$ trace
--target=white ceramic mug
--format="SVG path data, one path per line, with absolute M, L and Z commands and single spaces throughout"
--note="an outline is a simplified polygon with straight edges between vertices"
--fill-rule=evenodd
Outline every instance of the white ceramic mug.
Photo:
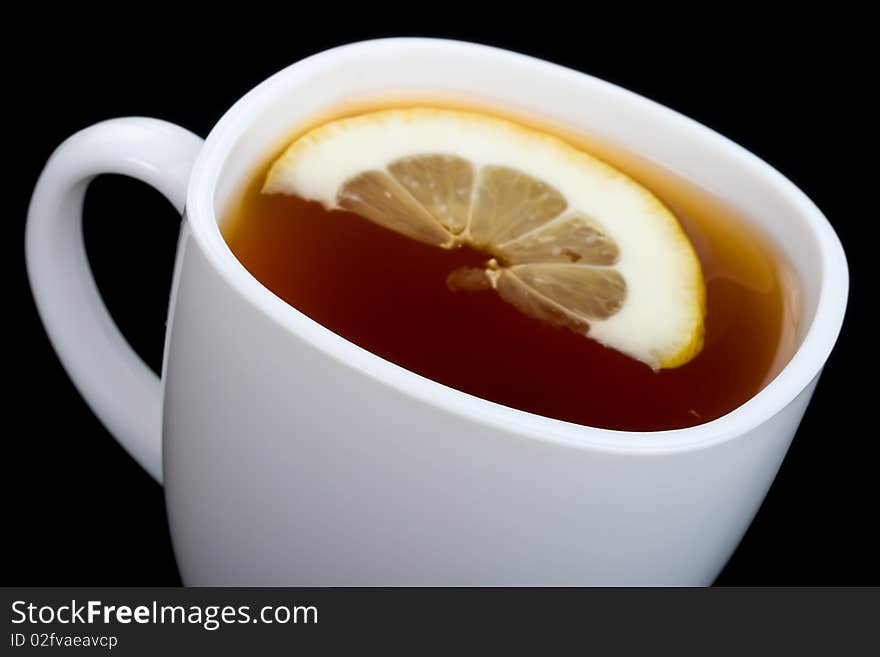
M 69 138 L 50 158 L 33 194 L 26 235 L 27 264 L 34 297 L 52 344 L 80 392 L 111 433 L 157 480 L 164 481 L 169 521 L 180 572 L 187 585 L 710 585 L 734 550 L 773 481 L 841 327 L 849 283 L 843 249 L 825 217 L 805 195 L 773 168 L 718 134 L 658 104 L 588 75 L 507 51 L 459 42 L 425 39 L 384 39 L 340 47 L 295 63 L 253 89 L 227 112 L 204 141 L 174 124 L 131 117 L 99 123 Z M 600 430 L 529 414 L 461 393 L 389 363 L 334 334 L 270 293 L 236 260 L 221 236 L 217 223 L 251 171 L 300 124 L 352 98 L 383 93 L 460 97 L 515 108 L 591 132 L 646 156 L 721 194 L 753 218 L 789 256 L 802 291 L 799 349 L 783 371 L 753 399 L 721 418 L 690 429 L 646 433 Z M 185 214 L 171 295 L 162 377 L 156 378 L 128 346 L 105 310 L 89 272 L 80 233 L 82 199 L 90 179 L 101 173 L 123 173 L 155 185 Z

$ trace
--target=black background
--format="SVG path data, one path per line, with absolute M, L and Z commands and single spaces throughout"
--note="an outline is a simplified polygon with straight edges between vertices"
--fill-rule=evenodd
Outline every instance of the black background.
M 667 105 L 723 133 L 771 163 L 803 189 L 827 215 L 845 244 L 851 271 L 850 303 L 843 333 L 774 486 L 744 540 L 716 583 L 720 585 L 878 585 L 876 524 L 878 495 L 875 474 L 880 450 L 868 414 L 874 399 L 873 373 L 876 365 L 867 313 L 877 279 L 868 256 L 877 219 L 875 165 L 867 154 L 875 145 L 876 114 L 864 90 L 875 81 L 867 69 L 868 47 L 858 29 L 865 17 L 827 15 L 809 23 L 770 23 L 759 14 L 738 25 L 719 9 L 712 16 L 690 15 L 688 23 L 668 15 L 570 16 L 541 7 L 527 14 L 475 22 L 472 12 L 460 13 L 457 27 L 437 25 L 433 18 L 394 24 L 387 8 L 366 19 L 340 6 L 331 18 L 259 15 L 269 9 L 256 5 L 235 10 L 255 15 L 219 24 L 215 17 L 182 25 L 175 16 L 151 22 L 133 10 L 123 16 L 105 15 L 100 22 L 56 16 L 6 25 L 14 40 L 5 43 L 5 111 L 11 112 L 5 137 L 5 198 L 10 200 L 5 246 L 12 300 L 3 317 L 13 336 L 5 341 L 8 362 L 2 463 L 4 492 L 2 585 L 179 585 L 166 525 L 162 490 L 122 451 L 86 407 L 59 365 L 40 324 L 27 287 L 22 246 L 27 203 L 40 170 L 55 146 L 74 131 L 105 118 L 143 114 L 173 121 L 203 136 L 238 97 L 270 74 L 304 56 L 341 43 L 387 35 L 444 36 L 487 43 L 531 54 L 602 77 Z M 126 336 L 150 365 L 159 369 L 171 269 L 179 219 L 161 195 L 140 183 L 109 175 L 96 181 L 86 199 L 85 228 L 88 253 L 104 298 Z

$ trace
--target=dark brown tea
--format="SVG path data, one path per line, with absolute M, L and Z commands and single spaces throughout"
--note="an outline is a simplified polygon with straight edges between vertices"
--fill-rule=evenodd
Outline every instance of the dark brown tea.
M 348 212 L 324 210 L 320 205 L 291 196 L 259 193 L 270 163 L 255 171 L 241 198 L 223 224 L 223 234 L 235 256 L 270 291 L 327 328 L 375 354 L 437 382 L 510 407 L 579 424 L 612 429 L 648 431 L 689 427 L 720 417 L 751 398 L 779 372 L 793 353 L 797 332 L 794 282 L 779 252 L 734 209 L 675 174 L 634 155 L 597 142 L 566 136 L 567 140 L 614 165 L 648 188 L 671 208 L 683 226 L 701 261 L 707 296 L 706 334 L 703 352 L 681 368 L 655 371 L 646 365 L 583 336 L 530 317 L 491 292 L 452 292 L 446 277 L 460 266 L 482 267 L 488 255 L 469 248 L 446 250 L 423 244 Z

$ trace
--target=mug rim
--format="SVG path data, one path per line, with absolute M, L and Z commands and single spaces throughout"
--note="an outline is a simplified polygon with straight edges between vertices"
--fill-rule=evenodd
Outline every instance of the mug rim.
M 408 396 L 480 423 L 492 425 L 528 438 L 576 447 L 618 453 L 666 453 L 702 449 L 746 434 L 778 414 L 818 376 L 838 337 L 845 312 L 848 292 L 848 268 L 841 242 L 823 213 L 801 190 L 776 169 L 740 145 L 687 116 L 629 90 L 586 73 L 514 51 L 458 40 L 416 37 L 393 37 L 355 42 L 325 50 L 288 65 L 248 91 L 228 109 L 211 130 L 193 168 L 187 192 L 185 220 L 213 269 L 245 300 L 276 323 L 327 355 Z M 523 65 L 541 66 L 553 74 L 588 80 L 596 89 L 630 103 L 647 104 L 670 121 L 685 123 L 729 157 L 739 158 L 782 190 L 797 209 L 797 217 L 810 231 L 819 253 L 820 287 L 815 312 L 796 351 L 775 378 L 744 403 L 719 418 L 692 427 L 655 431 L 630 431 L 598 428 L 543 416 L 493 402 L 440 383 L 394 364 L 333 332 L 272 293 L 237 260 L 222 235 L 213 199 L 223 166 L 237 140 L 274 89 L 308 77 L 342 55 L 365 57 L 368 51 L 382 51 L 389 48 L 399 49 L 444 48 L 474 55 L 505 57 Z

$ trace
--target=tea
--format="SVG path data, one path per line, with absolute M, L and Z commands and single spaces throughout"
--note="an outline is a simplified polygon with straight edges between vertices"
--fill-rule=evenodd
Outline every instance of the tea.
M 466 246 L 449 250 L 439 249 L 384 228 L 350 212 L 325 210 L 320 204 L 281 194 L 260 193 L 271 161 L 254 173 L 238 204 L 224 221 L 224 236 L 236 257 L 268 289 L 322 325 L 375 354 L 419 374 L 459 390 L 518 409 L 589 426 L 626 430 L 660 430 L 693 426 L 722 416 L 755 395 L 781 368 L 793 352 L 797 326 L 791 277 L 780 253 L 743 217 L 712 195 L 655 164 L 596 140 L 561 135 L 579 147 L 618 167 L 652 191 L 673 210 L 698 253 L 705 281 L 707 306 L 705 343 L 701 354 L 680 368 L 659 371 L 583 336 L 530 317 L 492 293 L 454 291 L 446 282 L 450 272 L 484 265 L 488 254 Z

